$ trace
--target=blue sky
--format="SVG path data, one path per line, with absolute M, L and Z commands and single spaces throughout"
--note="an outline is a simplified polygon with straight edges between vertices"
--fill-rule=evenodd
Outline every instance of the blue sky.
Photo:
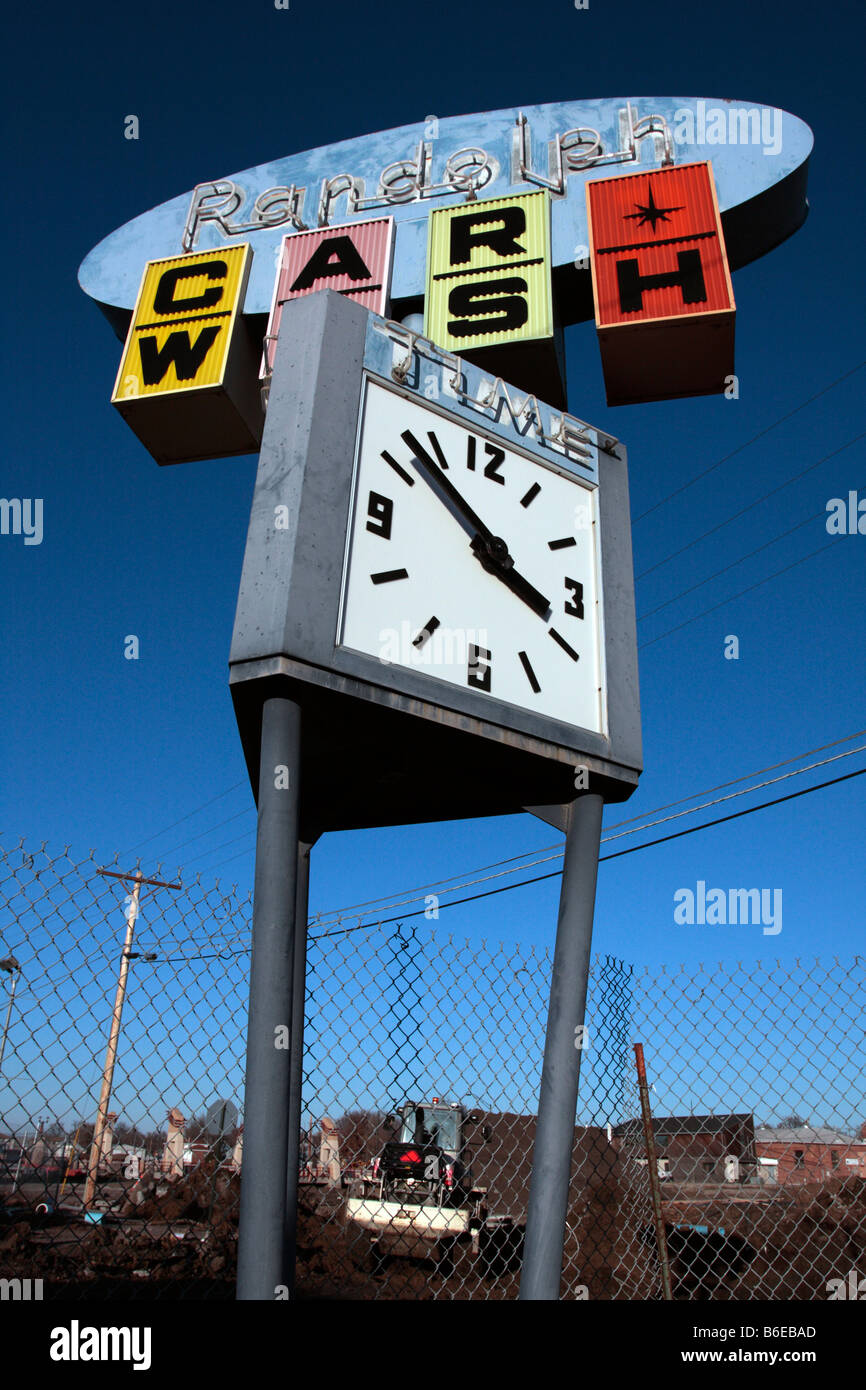
M 61 7 L 13 17 L 7 101 L 3 371 L 6 394 L 2 495 L 44 498 L 46 534 L 38 547 L 0 536 L 3 626 L 0 824 L 7 850 L 20 839 L 134 865 L 237 883 L 242 896 L 252 884 L 255 815 L 228 693 L 227 659 L 256 463 L 252 456 L 159 469 L 108 403 L 121 346 L 75 278 L 82 257 L 114 227 L 199 182 L 292 152 L 436 115 L 616 94 L 689 93 L 777 105 L 803 118 L 815 132 L 807 222 L 786 244 L 736 274 L 738 399 L 706 398 L 608 410 L 592 323 L 566 330 L 570 409 L 625 440 L 629 453 L 638 616 L 676 600 L 639 623 L 645 773 L 631 802 L 606 812 L 607 827 L 865 729 L 866 536 L 827 537 L 823 515 L 828 499 L 866 488 L 862 440 L 842 449 L 863 430 L 863 348 L 861 86 L 853 35 L 863 21 L 858 5 L 835 0 L 823 18 L 807 3 L 731 4 L 692 15 L 671 1 L 595 0 L 582 12 L 565 0 L 420 11 L 388 0 L 368 10 L 345 4 L 237 5 Z M 854 780 L 600 867 L 594 947 L 638 964 L 851 954 L 863 948 L 864 782 Z M 391 894 L 558 842 L 550 827 L 523 816 L 328 835 L 314 849 L 310 899 L 313 913 Z M 552 944 L 559 882 L 552 880 L 444 911 L 440 923 L 459 938 Z M 770 938 L 757 926 L 676 925 L 674 893 L 697 884 L 783 890 L 783 930 Z M 866 766 L 863 753 L 682 822 L 687 825 Z M 702 534 L 829 454 L 829 459 L 704 540 Z M 22 953 L 17 924 L 1 920 L 0 945 Z M 731 459 L 657 508 L 656 504 L 730 453 Z M 140 116 L 140 140 L 122 138 L 126 114 Z M 140 660 L 123 659 L 127 633 L 140 636 Z M 739 636 L 739 660 L 723 658 L 727 635 Z M 866 743 L 864 736 L 806 760 L 810 762 Z M 665 834 L 659 827 L 609 848 Z

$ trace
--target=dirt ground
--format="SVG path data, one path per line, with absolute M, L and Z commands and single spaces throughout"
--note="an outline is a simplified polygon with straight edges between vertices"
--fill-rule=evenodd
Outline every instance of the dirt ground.
M 181 1181 L 162 1197 L 152 1194 L 136 1204 L 128 1200 L 96 1225 L 59 1214 L 37 1217 L 31 1211 L 0 1208 L 0 1277 L 42 1278 L 45 1299 L 234 1299 L 239 1179 L 200 1172 Z M 666 1202 L 665 1211 L 675 1299 L 826 1299 L 828 1281 L 866 1267 L 866 1182 L 850 1177 L 822 1187 L 783 1189 L 748 1200 L 687 1196 Z M 522 1250 L 519 1229 L 507 1237 L 485 1239 L 478 1257 L 463 1247 L 439 1268 L 427 1261 L 375 1259 L 366 1236 L 343 1220 L 341 1192 L 301 1188 L 297 1243 L 297 1296 L 301 1301 L 508 1300 L 517 1298 Z M 613 1166 L 592 1175 L 574 1194 L 568 1215 L 563 1288 L 564 1298 L 653 1300 L 661 1297 L 659 1260 L 645 1202 L 626 1189 L 621 1173 Z

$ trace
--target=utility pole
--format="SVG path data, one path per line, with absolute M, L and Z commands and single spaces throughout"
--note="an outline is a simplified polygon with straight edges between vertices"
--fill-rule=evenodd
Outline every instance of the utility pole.
M 93 1203 L 104 1132 L 107 1121 L 124 999 L 136 921 L 139 910 L 141 887 L 145 885 L 178 890 L 183 885 L 166 883 L 157 879 L 144 878 L 138 869 L 133 875 L 97 869 L 99 875 L 134 882 L 127 919 L 125 939 L 121 957 L 118 982 L 103 1075 L 101 1092 L 92 1142 L 83 1202 L 83 1210 L 88 1210 Z

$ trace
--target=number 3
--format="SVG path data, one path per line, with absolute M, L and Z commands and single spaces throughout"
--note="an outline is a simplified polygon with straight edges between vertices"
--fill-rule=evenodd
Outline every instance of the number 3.
M 564 606 L 564 611 L 568 614 L 572 615 L 580 619 L 584 619 L 583 588 L 582 584 L 570 578 L 566 577 L 564 581 L 566 589 L 574 596 L 574 602 L 566 600 Z

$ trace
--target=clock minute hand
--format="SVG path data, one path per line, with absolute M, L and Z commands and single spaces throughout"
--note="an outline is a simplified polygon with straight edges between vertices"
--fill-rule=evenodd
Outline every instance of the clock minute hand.
M 449 497 L 464 518 L 489 545 L 497 539 L 415 436 L 410 430 L 404 430 L 401 437 L 413 454 L 413 461 L 420 465 L 423 475 L 427 481 L 433 483 Z
M 504 540 L 494 535 L 411 431 L 406 429 L 400 436 L 410 450 L 426 481 L 435 489 L 441 490 L 453 503 L 463 518 L 477 531 L 470 544 L 473 552 L 486 571 L 494 575 L 541 617 L 545 617 L 551 608 L 547 598 L 514 569 L 514 561 Z

